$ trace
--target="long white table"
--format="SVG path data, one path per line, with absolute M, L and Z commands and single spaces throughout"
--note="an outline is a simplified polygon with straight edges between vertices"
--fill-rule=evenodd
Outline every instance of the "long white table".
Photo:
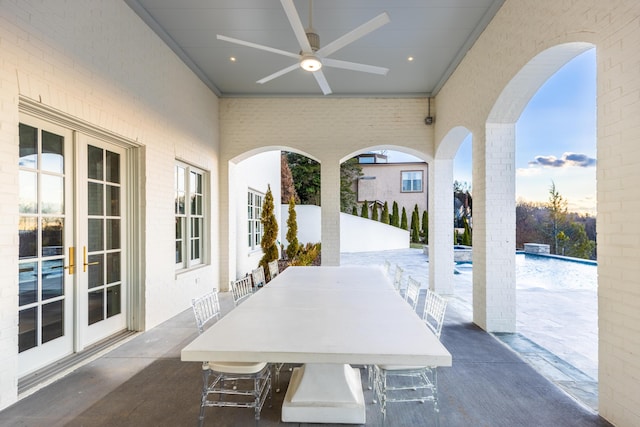
M 180 356 L 183 361 L 261 361 L 305 364 L 293 372 L 282 408 L 282 422 L 365 424 L 366 411 L 359 371 L 348 365 L 388 364 L 438 366 L 451 366 L 451 355 L 412 309 L 397 293 L 380 267 L 345 266 L 341 267 L 289 267 L 263 288 L 216 323 L 183 349 Z

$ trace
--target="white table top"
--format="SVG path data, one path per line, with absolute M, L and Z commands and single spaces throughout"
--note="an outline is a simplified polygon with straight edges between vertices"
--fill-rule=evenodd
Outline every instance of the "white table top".
M 345 266 L 341 267 L 289 267 L 272 281 L 204 332 L 182 350 L 181 357 L 183 361 L 211 361 L 220 360 L 306 363 L 389 364 L 451 366 L 451 355 L 412 309 L 396 292 L 382 270 L 376 267 Z

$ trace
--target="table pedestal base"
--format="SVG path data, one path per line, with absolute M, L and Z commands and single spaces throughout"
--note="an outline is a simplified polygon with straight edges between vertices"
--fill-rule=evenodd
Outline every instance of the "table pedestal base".
M 335 364 L 319 364 L 313 363 L 294 368 L 282 408 L 282 422 L 366 424 L 366 411 L 359 369 L 353 368 L 349 365 Z

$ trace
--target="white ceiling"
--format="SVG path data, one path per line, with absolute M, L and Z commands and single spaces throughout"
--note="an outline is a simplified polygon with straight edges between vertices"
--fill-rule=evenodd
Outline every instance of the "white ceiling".
M 312 14 L 313 26 L 320 37 L 321 47 L 338 38 L 384 12 L 388 13 L 390 22 L 332 54 L 330 58 L 389 68 L 387 76 L 326 67 L 322 69 L 333 93 L 326 96 L 431 96 L 435 95 L 505 0 L 314 0 Z M 261 85 L 256 81 L 295 63 L 296 59 L 215 39 L 218 34 L 298 54 L 301 49 L 279 0 L 124 0 L 157 33 L 210 88 L 220 96 L 323 96 L 314 76 L 300 68 Z M 305 29 L 309 20 L 309 0 L 293 0 Z M 236 62 L 229 61 L 232 56 L 237 58 Z M 410 56 L 414 57 L 412 63 L 406 59 Z

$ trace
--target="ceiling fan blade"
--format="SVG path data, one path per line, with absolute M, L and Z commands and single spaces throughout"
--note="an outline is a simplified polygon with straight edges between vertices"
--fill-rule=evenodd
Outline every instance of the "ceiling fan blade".
M 257 83 L 262 84 L 263 84 L 278 77 L 290 72 L 298 68 L 299 68 L 299 64 L 297 63 L 290 66 L 280 70 L 268 76 L 257 81 Z
M 390 69 L 387 68 L 369 65 L 351 62 L 339 60 L 328 58 L 322 58 L 322 65 L 337 68 L 370 73 L 382 75 L 386 75 Z
M 303 52 L 311 53 L 312 50 L 303 25 L 301 21 L 298 13 L 292 0 L 281 0 L 281 3 L 300 46 Z
M 386 24 L 390 21 L 389 15 L 385 12 L 369 21 L 321 48 L 316 52 L 319 56 L 324 57 L 332 54 L 340 49 L 362 37 Z
M 217 35 L 217 39 L 244 46 L 254 48 L 289 57 L 297 59 L 301 58 L 299 54 L 293 53 L 278 49 L 254 43 L 233 38 L 221 35 Z
M 321 89 L 324 95 L 327 95 L 332 93 L 332 91 L 324 75 L 321 70 L 319 70 L 312 73 Z

